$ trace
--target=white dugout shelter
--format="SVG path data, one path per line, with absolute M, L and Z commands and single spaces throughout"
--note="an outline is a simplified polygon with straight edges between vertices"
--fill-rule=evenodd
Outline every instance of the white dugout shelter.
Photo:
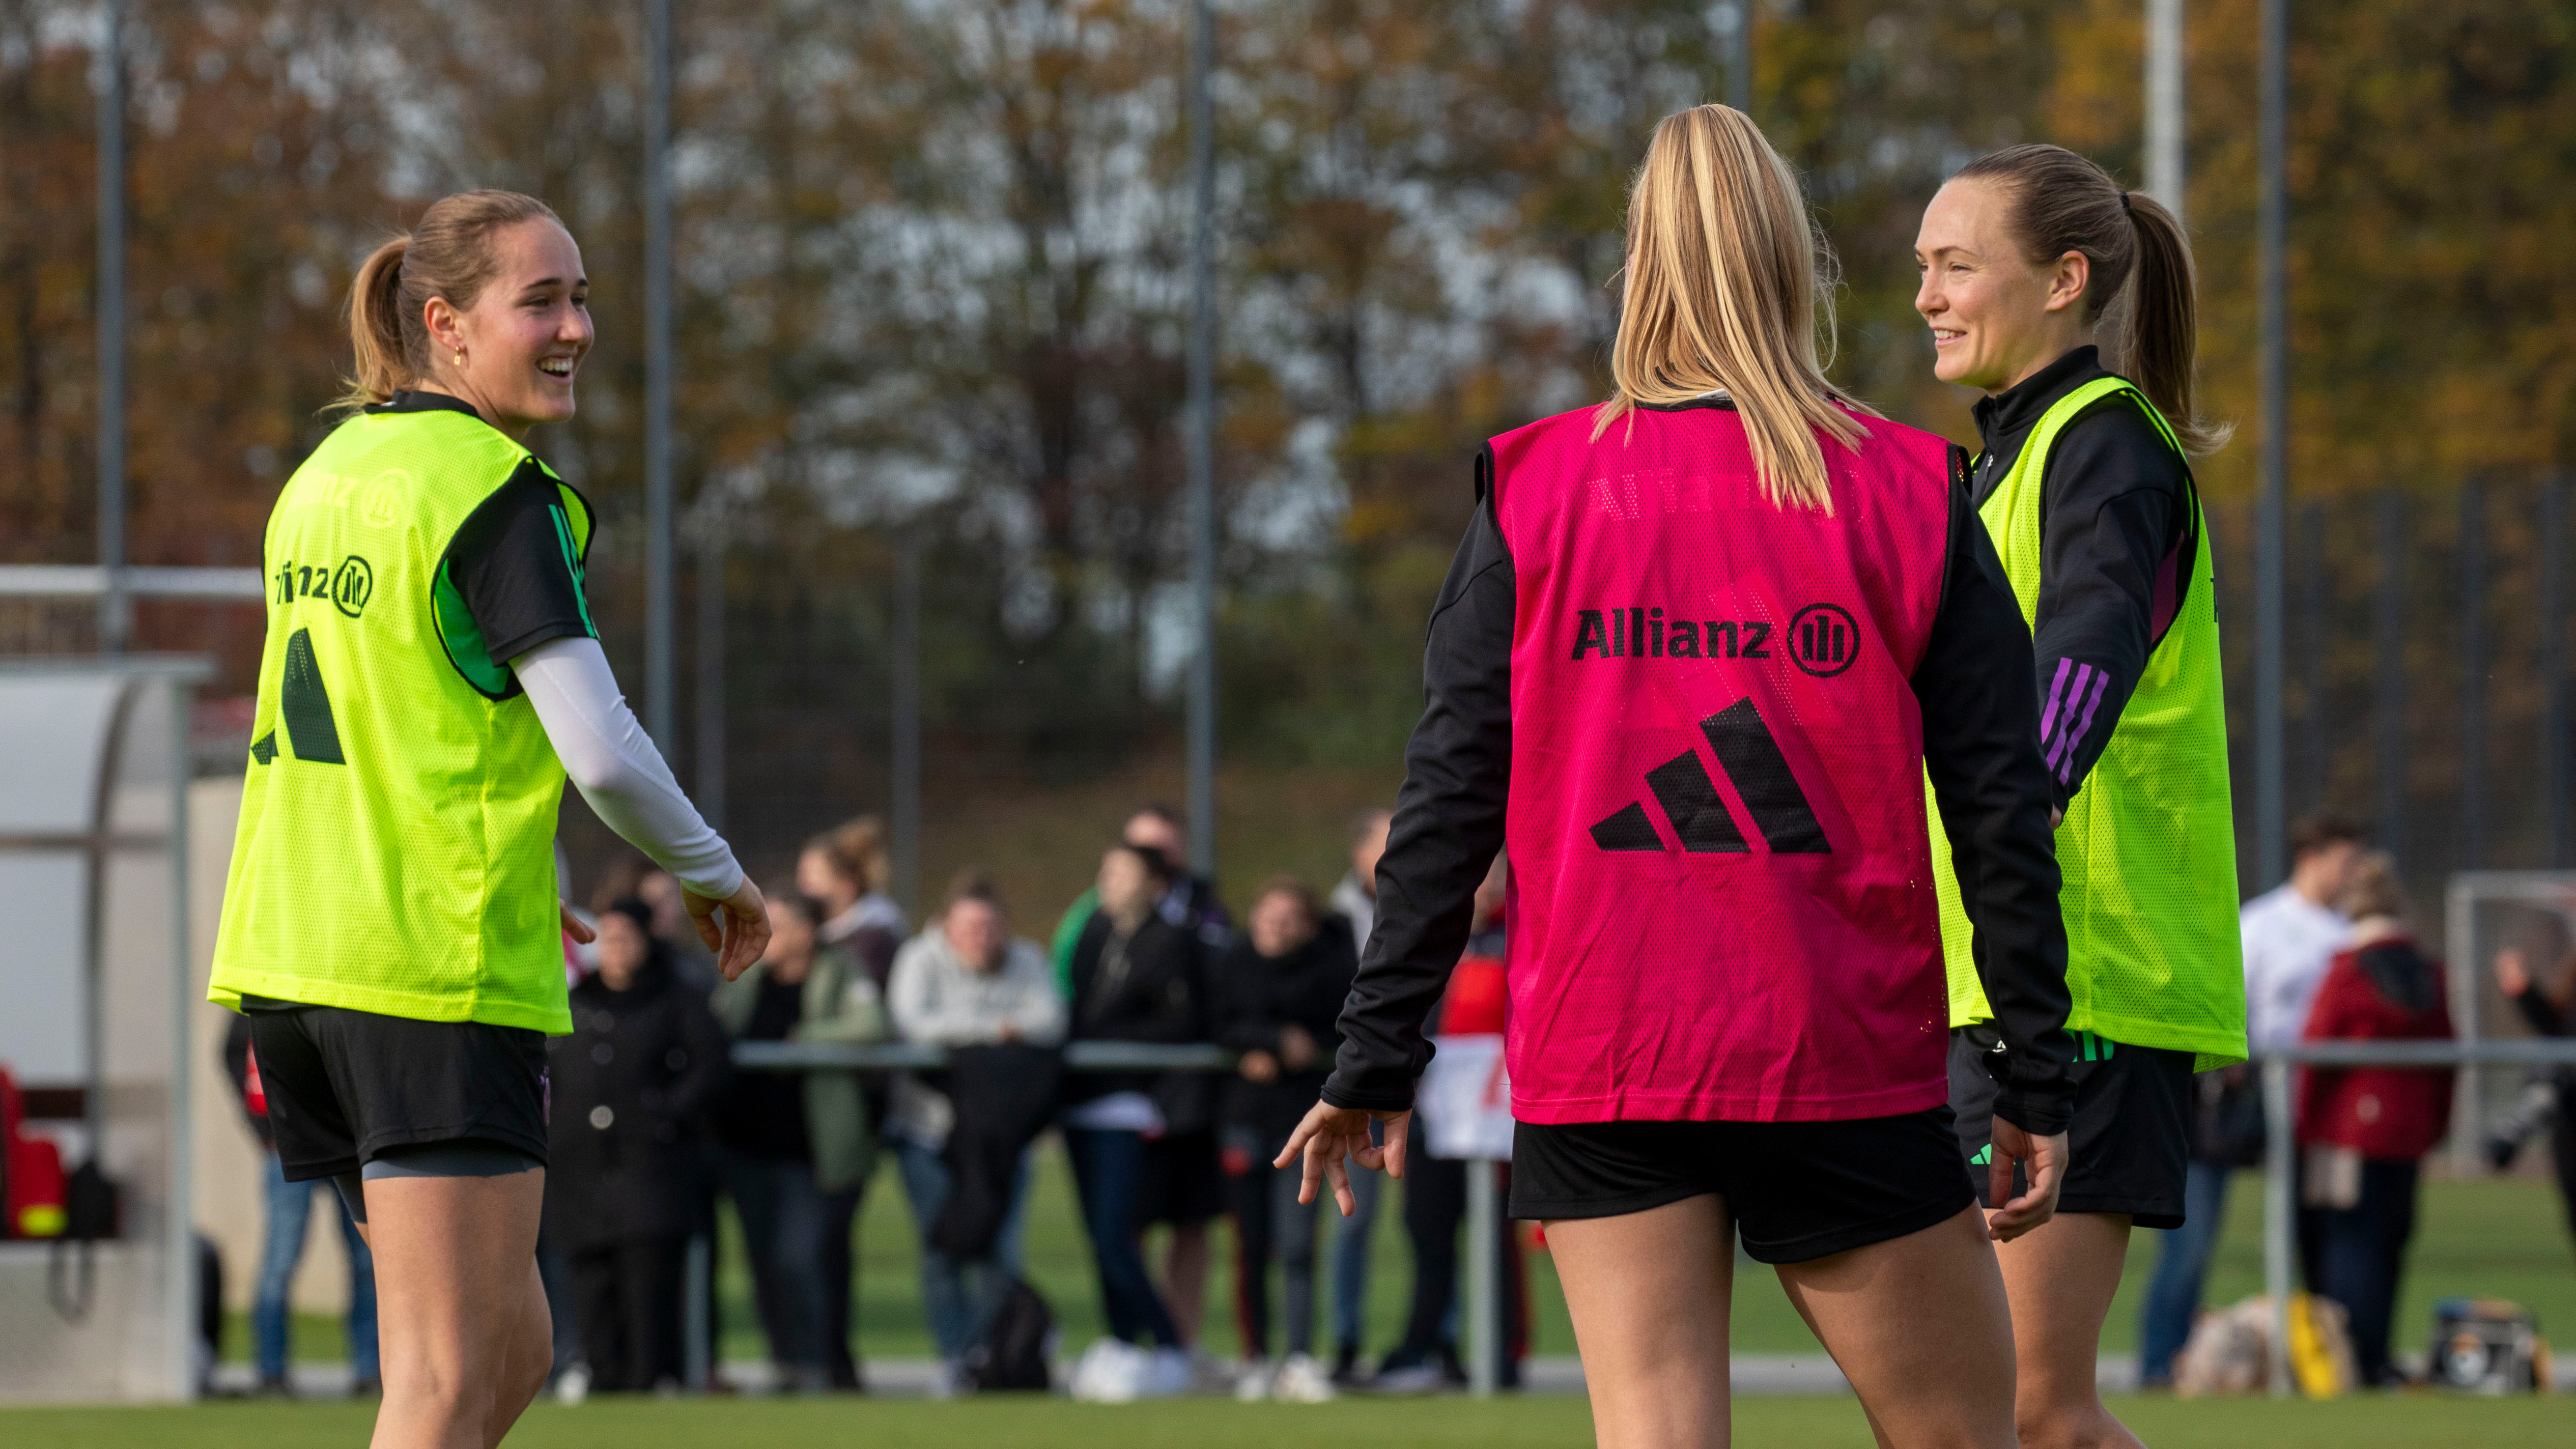
M 195 1261 L 190 1204 L 189 1002 L 187 796 L 192 690 L 208 666 L 191 658 L 128 656 L 112 659 L 0 659 L 0 920 L 0 1060 L 45 1113 L 28 1125 L 61 1145 L 67 1169 L 94 1159 L 117 1191 L 115 1230 L 100 1242 L 0 1240 L 0 1401 L 180 1400 L 192 1396 L 197 1377 Z

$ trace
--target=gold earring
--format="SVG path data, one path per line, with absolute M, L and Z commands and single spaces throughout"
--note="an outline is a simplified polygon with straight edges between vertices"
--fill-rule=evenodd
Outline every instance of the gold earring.
M 458 350 L 453 353 L 453 360 L 454 366 L 461 369 L 464 362 L 464 356 L 461 350 Z

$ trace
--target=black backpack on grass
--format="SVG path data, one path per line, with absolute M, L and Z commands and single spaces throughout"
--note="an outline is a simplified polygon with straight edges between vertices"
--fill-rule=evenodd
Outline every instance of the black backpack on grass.
M 1043 1297 L 1023 1279 L 1015 1279 L 1000 1302 L 983 1343 L 968 1352 L 963 1367 L 963 1387 L 971 1392 L 1014 1391 L 1047 1391 L 1051 1386 L 1050 1357 L 1056 1335 L 1055 1318 Z

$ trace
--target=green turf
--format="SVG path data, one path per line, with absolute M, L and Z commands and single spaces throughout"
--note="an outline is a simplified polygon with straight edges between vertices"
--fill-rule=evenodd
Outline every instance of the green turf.
M 601 1400 L 577 1409 L 537 1406 L 506 1442 L 514 1449 L 800 1449 L 863 1443 L 881 1449 L 1028 1444 L 1063 1449 L 1192 1449 L 1219 1441 L 1234 1449 L 1375 1449 L 1513 1449 L 1581 1444 L 1591 1436 L 1587 1405 L 1576 1397 L 1474 1402 L 1455 1400 L 1349 1400 L 1323 1407 L 1244 1405 L 1202 1399 L 1108 1409 L 1032 1397 L 940 1403 L 873 1400 Z M 2258 1445 L 2271 1449 L 2537 1449 L 2569 1443 L 2571 1410 L 2562 1402 L 2409 1395 L 2319 1403 L 2224 1400 L 2121 1399 L 2113 1407 L 2157 1449 Z M 0 1442 L 63 1449 L 332 1449 L 362 1441 L 373 1406 L 234 1403 L 183 1410 L 0 1410 Z M 1848 1398 L 1744 1399 L 1735 1408 L 1736 1441 L 1769 1449 L 1867 1449 L 1872 1442 L 1859 1407 Z
M 2398 1322 L 2397 1347 L 2418 1349 L 2429 1332 L 2432 1301 L 2456 1293 L 2516 1298 L 2538 1313 L 2545 1334 L 2576 1344 L 2576 1264 L 2553 1189 L 2538 1177 L 2428 1182 Z M 917 1359 L 932 1353 L 919 1306 L 916 1237 L 898 1179 L 888 1162 L 871 1188 L 861 1227 L 859 1330 L 863 1354 Z M 1056 1310 L 1072 1349 L 1100 1333 L 1096 1289 L 1063 1158 L 1052 1146 L 1043 1154 L 1028 1235 L 1028 1273 Z M 2210 1278 L 2208 1301 L 2215 1306 L 2261 1290 L 2261 1176 L 2243 1172 L 2233 1184 L 2226 1230 Z M 1367 1324 L 1369 1351 L 1381 1353 L 1400 1339 L 1411 1279 L 1397 1184 L 1379 1215 Z M 1741 1264 L 1734 1313 L 1734 1347 L 1748 1353 L 1806 1352 L 1815 1344 L 1764 1269 Z M 726 1327 L 724 1357 L 759 1358 L 763 1351 L 739 1242 L 728 1216 L 719 1289 Z M 2134 1351 L 2138 1308 L 2158 1250 L 2160 1234 L 2134 1234 L 2128 1271 L 2103 1335 L 2106 1352 Z M 1573 1354 L 1573 1337 L 1546 1254 L 1529 1257 L 1534 1353 Z M 1222 1357 L 1236 1353 L 1230 1270 L 1231 1239 L 1220 1224 L 1207 1313 L 1206 1347 Z M 338 1360 L 344 1351 L 337 1320 L 304 1316 L 295 1327 L 295 1352 L 301 1360 Z M 227 1358 L 248 1357 L 247 1323 L 235 1314 L 227 1338 Z M 1319 1343 L 1329 1336 L 1329 1319 L 1318 1323 Z

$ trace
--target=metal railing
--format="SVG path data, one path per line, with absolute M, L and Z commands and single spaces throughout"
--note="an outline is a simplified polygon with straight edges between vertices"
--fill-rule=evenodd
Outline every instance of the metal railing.
M 2294 1394 L 2289 1362 L 2290 1299 L 2296 1250 L 2296 1153 L 2292 1068 L 2297 1067 L 2389 1067 L 2576 1066 L 2576 1039 L 2507 1040 L 2319 1041 L 2257 1051 L 2251 1058 L 2260 1071 L 2267 1127 L 2264 1226 L 2265 1284 L 2272 1314 L 2267 1381 L 2271 1395 L 2282 1398 Z
M 847 1069 L 937 1069 L 948 1064 L 948 1048 L 930 1045 L 899 1043 L 860 1044 L 776 1041 L 748 1041 L 735 1043 L 731 1056 L 735 1066 L 753 1070 Z M 1117 1041 L 1074 1041 L 1062 1047 L 1068 1072 L 1133 1071 L 1230 1071 L 1236 1066 L 1238 1054 L 1210 1043 L 1172 1044 Z
M 101 565 L 20 565 L 0 565 L 0 597 L 67 599 L 93 599 L 117 592 L 133 598 L 258 602 L 265 598 L 267 581 L 257 567 L 127 566 L 113 570 Z

